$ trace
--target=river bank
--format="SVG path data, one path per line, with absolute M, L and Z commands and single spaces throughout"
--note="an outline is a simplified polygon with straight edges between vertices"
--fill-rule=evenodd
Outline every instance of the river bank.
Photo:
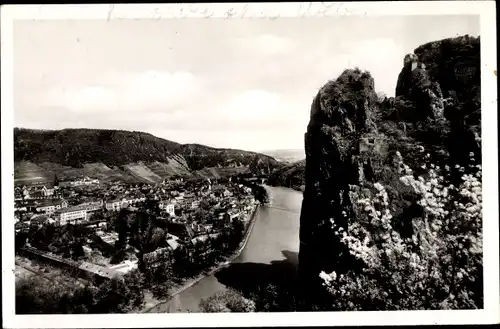
M 227 257 L 222 261 L 206 270 L 201 273 L 193 278 L 186 279 L 186 281 L 175 287 L 171 288 L 171 290 L 168 294 L 168 297 L 164 300 L 159 301 L 152 305 L 153 301 L 151 301 L 144 306 L 141 313 L 148 313 L 152 312 L 155 308 L 167 303 L 173 298 L 177 295 L 190 288 L 206 277 L 214 274 L 220 270 L 226 267 L 237 258 L 238 258 L 242 251 L 245 247 L 247 243 L 256 221 L 256 214 L 258 209 L 260 205 L 258 203 L 254 209 L 249 216 L 249 222 L 247 225 L 243 240 L 237 250 Z

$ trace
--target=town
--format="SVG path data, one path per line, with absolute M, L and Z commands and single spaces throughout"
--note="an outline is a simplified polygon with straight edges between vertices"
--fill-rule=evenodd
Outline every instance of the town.
M 123 276 L 133 271 L 140 271 L 145 278 L 142 283 L 157 296 L 162 296 L 172 284 L 179 284 L 228 259 L 240 246 L 258 204 L 263 202 L 261 186 L 253 183 L 257 179 L 236 177 L 223 179 L 186 180 L 179 178 L 164 181 L 160 184 L 109 182 L 102 182 L 95 178 L 84 177 L 77 180 L 61 181 L 55 176 L 53 182 L 41 184 L 15 185 L 15 216 L 16 271 L 28 270 L 33 273 L 64 270 L 67 275 L 94 282 L 99 282 Z

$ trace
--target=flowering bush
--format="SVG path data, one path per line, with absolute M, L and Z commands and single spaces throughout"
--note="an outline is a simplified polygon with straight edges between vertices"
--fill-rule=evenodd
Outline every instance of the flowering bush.
M 374 194 L 370 197 L 359 197 L 357 207 L 361 215 L 345 229 L 333 225 L 335 233 L 348 248 L 350 253 L 364 265 L 361 273 L 352 271 L 339 275 L 334 272 L 329 274 L 322 272 L 320 276 L 333 298 L 334 308 L 343 310 L 448 309 L 467 309 L 482 308 L 482 204 L 481 165 L 453 168 L 462 174 L 461 181 L 457 187 L 451 184 L 451 171 L 449 167 L 441 168 L 432 164 L 422 164 L 422 168 L 428 171 L 427 177 L 415 177 L 412 170 L 404 163 L 398 151 L 397 162 L 401 182 L 410 187 L 418 197 L 418 204 L 422 210 L 418 216 L 411 219 L 411 234 L 403 234 L 399 228 L 402 217 L 393 217 L 394 210 L 384 186 L 379 183 L 374 184 Z
M 255 302 L 251 300 L 247 299 L 237 292 L 230 289 L 223 292 L 219 292 L 212 296 L 208 298 L 201 301 L 199 306 L 202 312 L 208 313 L 227 312 L 255 312 Z

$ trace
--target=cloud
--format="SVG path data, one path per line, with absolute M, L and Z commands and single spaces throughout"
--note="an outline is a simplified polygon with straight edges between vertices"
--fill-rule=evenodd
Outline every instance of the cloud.
M 217 112 L 217 115 L 234 123 L 244 123 L 249 121 L 254 122 L 261 122 L 269 119 L 274 116 L 279 109 L 280 102 L 281 100 L 278 94 L 262 90 L 249 90 L 231 98 L 228 103 L 220 107 Z
M 303 147 L 303 143 L 304 130 L 285 127 L 281 126 L 261 131 L 247 131 L 219 130 L 215 131 L 211 130 L 150 130 L 154 135 L 163 138 L 176 141 L 182 143 L 198 143 L 216 147 L 241 149 L 251 151 L 261 152 L 262 150 L 283 149 L 293 149 Z
M 197 80 L 191 73 L 182 71 L 170 73 L 169 72 L 147 71 L 140 74 L 130 74 L 123 77 L 110 75 L 102 79 L 101 83 L 77 88 L 53 88 L 48 91 L 42 105 L 47 106 L 64 106 L 77 113 L 92 113 L 105 111 L 110 113 L 119 112 L 138 112 L 164 110 L 170 110 L 182 104 L 186 99 L 193 98 L 195 93 L 199 91 L 199 85 Z
M 402 46 L 396 43 L 393 39 L 387 38 L 372 38 L 374 39 L 364 40 L 355 44 L 350 52 L 344 55 L 342 59 L 345 68 L 350 68 L 359 67 L 360 69 L 369 71 L 375 79 L 375 87 L 377 91 L 383 91 L 390 96 L 394 95 L 397 79 L 403 65 L 403 59 L 406 53 Z

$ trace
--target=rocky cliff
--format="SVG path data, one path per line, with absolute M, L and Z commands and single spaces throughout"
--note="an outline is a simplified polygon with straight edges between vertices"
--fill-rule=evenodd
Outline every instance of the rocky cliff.
M 360 157 L 360 141 L 376 132 L 372 116 L 377 105 L 377 98 L 374 87 L 374 81 L 370 74 L 357 69 L 344 71 L 336 80 L 330 81 L 319 91 L 312 104 L 310 121 L 305 136 L 306 159 L 305 188 L 300 225 L 299 275 L 308 282 L 319 282 L 318 273 L 323 270 L 330 271 L 342 266 L 345 250 L 331 229 L 332 221 L 342 226 L 352 219 L 352 207 L 349 195 L 351 185 L 357 185 L 365 175 Z M 336 257 L 332 257 L 332 250 L 338 251 Z
M 465 36 L 428 43 L 417 48 L 403 59 L 403 66 L 397 81 L 396 98 L 378 99 L 375 90 L 375 83 L 369 72 L 364 72 L 358 69 L 344 71 L 337 79 L 327 82 L 319 91 L 312 104 L 310 120 L 305 137 L 306 160 L 305 169 L 305 188 L 300 223 L 299 274 L 308 291 L 320 284 L 320 271 L 341 273 L 347 268 L 351 269 L 357 265 L 332 229 L 332 223 L 339 227 L 346 227 L 348 222 L 357 220 L 354 198 L 361 193 L 368 193 L 374 182 L 383 182 L 389 189 L 394 214 L 402 224 L 394 229 L 405 230 L 405 222 L 414 214 L 412 196 L 398 184 L 397 170 L 393 167 L 396 151 L 400 152 L 410 165 L 423 155 L 416 151 L 424 147 L 435 163 L 453 165 L 467 163 L 472 151 L 480 161 L 481 148 L 480 141 L 480 67 L 479 38 Z
M 476 153 L 480 152 L 480 139 L 481 134 L 480 121 L 481 116 L 480 83 L 480 39 L 466 35 L 461 37 L 446 39 L 427 43 L 419 47 L 405 57 L 403 68 L 398 78 L 396 90 L 396 100 L 410 105 L 398 108 L 399 120 L 414 124 L 430 119 L 436 121 L 448 133 L 443 140 L 445 148 L 454 163 L 467 164 L 470 152 Z

